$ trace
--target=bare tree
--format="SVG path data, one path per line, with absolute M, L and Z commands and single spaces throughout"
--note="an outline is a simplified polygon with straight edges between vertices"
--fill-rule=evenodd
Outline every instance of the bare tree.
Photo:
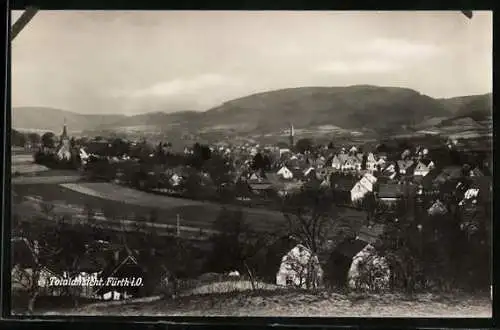
M 340 216 L 338 207 L 335 206 L 332 196 L 327 191 L 320 188 L 308 187 L 303 189 L 299 192 L 290 196 L 284 201 L 283 208 L 283 214 L 287 222 L 287 230 L 290 236 L 298 243 L 302 244 L 312 253 L 307 267 L 308 269 L 306 280 L 306 286 L 311 289 L 319 281 L 315 278 L 314 261 L 324 252 L 331 250 L 332 246 L 339 237 L 349 235 L 352 230 L 345 218 Z

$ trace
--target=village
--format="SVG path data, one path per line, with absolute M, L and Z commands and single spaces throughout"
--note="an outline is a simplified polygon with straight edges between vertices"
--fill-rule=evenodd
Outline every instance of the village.
M 383 290 L 390 288 L 391 276 L 389 262 L 377 251 L 389 228 L 401 216 L 406 216 L 415 236 L 429 225 L 438 241 L 437 231 L 443 228 L 429 221 L 448 217 L 456 218 L 464 237 L 474 240 L 478 233 L 484 245 L 484 228 L 488 226 L 492 194 L 490 155 L 479 155 L 457 151 L 457 141 L 444 140 L 440 146 L 408 145 L 394 149 L 382 144 L 367 148 L 356 146 L 317 146 L 305 139 L 296 141 L 293 125 L 289 128 L 288 147 L 253 144 L 232 145 L 227 143 L 186 147 L 182 153 L 172 153 L 168 143 L 150 144 L 144 141 L 130 142 L 120 139 L 101 138 L 89 140 L 70 138 L 65 124 L 60 137 L 48 133 L 41 137 L 38 144 L 28 143 L 23 147 L 33 153 L 35 162 L 56 169 L 64 168 L 79 172 L 82 180 L 98 179 L 149 193 L 219 203 L 240 207 L 284 212 L 285 201 L 307 191 L 325 192 L 331 203 L 340 209 L 354 210 L 357 225 L 350 225 L 354 236 L 349 239 L 343 238 L 334 243 L 335 248 L 326 252 L 313 251 L 306 241 L 292 241 L 288 254 L 274 257 L 277 263 L 274 284 L 284 287 L 299 287 L 308 288 L 324 286 L 325 263 L 335 255 L 335 264 L 339 285 L 345 285 L 354 290 L 365 288 Z M 79 267 L 78 276 L 96 279 L 104 274 L 143 274 L 144 268 L 134 253 L 120 245 L 110 248 L 105 233 L 113 232 L 110 228 L 102 230 L 99 241 L 82 242 L 84 246 L 94 245 L 105 254 L 111 253 L 114 266 L 103 272 L 104 262 L 99 266 Z M 87 289 L 78 293 L 89 299 L 123 299 L 145 294 L 137 289 L 102 286 L 97 290 Z M 254 274 L 230 262 L 224 266 L 216 267 L 225 279 L 251 278 Z M 361 260 L 374 260 L 375 268 L 369 271 L 376 280 L 362 280 Z M 19 236 L 12 239 L 23 246 L 25 258 L 36 249 L 26 238 Z M 174 277 L 156 269 L 161 273 L 155 283 L 167 283 Z M 46 269 L 45 282 L 50 278 L 61 278 L 57 271 Z M 263 226 L 259 231 L 264 238 L 267 234 Z M 12 274 L 21 274 L 20 268 L 15 267 Z M 334 235 L 310 238 L 316 241 Z M 52 288 L 51 295 L 63 294 Z M 399 212 L 403 202 L 405 212 Z

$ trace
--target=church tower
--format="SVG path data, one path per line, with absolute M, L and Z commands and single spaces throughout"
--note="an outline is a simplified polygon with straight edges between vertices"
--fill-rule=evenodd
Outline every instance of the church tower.
M 290 150 L 293 150 L 294 148 L 294 143 L 295 131 L 293 125 L 294 124 L 290 124 L 289 141 L 290 146 Z
M 68 138 L 66 122 L 66 118 L 64 118 L 64 122 L 63 131 L 61 135 L 60 142 L 61 140 L 61 144 L 63 144 L 65 140 L 69 140 Z
M 69 138 L 67 133 L 66 118 L 64 118 L 64 122 L 63 131 L 60 138 L 59 148 L 58 149 L 57 154 L 60 159 L 68 160 L 71 159 L 70 142 Z

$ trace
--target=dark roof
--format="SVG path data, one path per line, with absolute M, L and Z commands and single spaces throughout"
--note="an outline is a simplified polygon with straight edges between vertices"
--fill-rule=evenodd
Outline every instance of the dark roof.
M 250 182 L 249 184 L 251 189 L 254 190 L 266 190 L 273 189 L 273 185 L 269 182 Z
M 395 184 L 389 183 L 387 184 L 379 184 L 378 187 L 378 194 L 379 198 L 395 198 L 399 197 L 403 195 L 403 186 L 399 184 Z
M 438 169 L 431 169 L 428 174 L 422 178 L 422 183 L 423 187 L 428 189 L 429 188 L 433 185 L 434 180 L 439 176 L 440 172 Z
M 454 165 L 455 166 L 448 166 L 442 169 L 441 173 L 443 173 L 452 178 L 457 178 L 461 176 L 462 174 L 462 168 L 463 167 Z
M 379 238 L 385 231 L 385 225 L 381 224 L 375 224 L 371 226 L 362 226 L 359 231 L 358 235 L 358 239 L 365 242 L 369 244 L 372 244 L 376 242 Z
M 333 178 L 332 179 L 332 187 L 337 190 L 345 191 L 349 191 L 353 188 L 357 181 L 355 177 L 349 176 L 337 176 Z
M 427 158 L 423 158 L 425 159 L 420 159 L 420 162 L 427 166 L 432 162 L 432 160 Z
M 367 243 L 361 240 L 357 239 L 352 239 L 354 240 L 348 240 L 341 243 L 335 248 L 335 252 L 350 259 L 351 259 L 355 256 L 365 247 L 366 247 Z
M 289 168 L 293 175 L 293 178 L 296 179 L 300 179 L 304 178 L 304 170 L 301 168 Z

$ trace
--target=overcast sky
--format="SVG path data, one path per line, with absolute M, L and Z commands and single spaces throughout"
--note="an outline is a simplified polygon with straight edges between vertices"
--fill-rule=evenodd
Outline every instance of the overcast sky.
M 38 13 L 12 43 L 12 106 L 48 106 L 83 113 L 122 113 L 131 114 L 152 111 L 206 110 L 228 100 L 261 91 L 302 86 L 342 86 L 360 84 L 407 87 L 433 97 L 449 97 L 492 92 L 492 12 L 476 12 L 471 21 L 458 11 L 436 12 L 213 12 L 187 11 L 151 12 L 87 11 L 43 11 Z M 13 22 L 20 16 L 20 12 L 12 12 Z

